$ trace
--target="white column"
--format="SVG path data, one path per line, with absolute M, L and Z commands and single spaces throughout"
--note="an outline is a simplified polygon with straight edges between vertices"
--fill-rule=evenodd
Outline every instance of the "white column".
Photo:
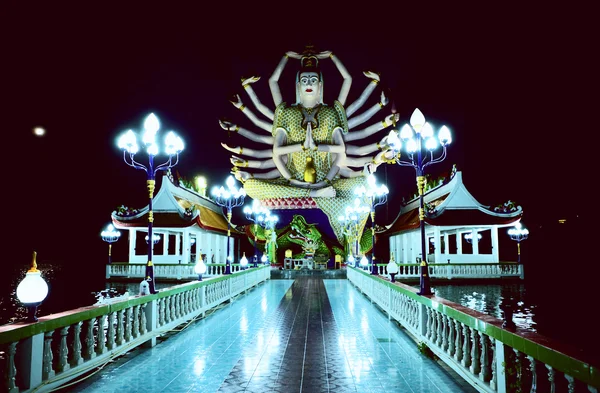
M 169 243 L 169 232 L 165 232 L 164 234 L 163 232 L 163 256 L 167 256 L 168 255 Z
M 403 263 L 410 263 L 409 256 L 409 234 L 405 233 L 401 235 L 402 243 L 402 247 Z
M 128 230 L 129 234 L 129 258 L 128 262 L 131 263 L 135 261 L 135 249 L 137 238 L 137 230 L 134 228 Z
M 182 243 L 183 245 L 182 249 L 181 262 L 183 264 L 188 264 L 190 261 L 191 251 L 191 247 L 190 234 L 188 230 L 184 230 L 180 235 L 182 239 Z
M 478 243 L 479 245 L 478 236 L 478 231 L 474 230 L 473 233 L 472 243 L 473 255 L 479 255 L 479 250 Z
M 441 262 L 447 262 L 450 258 L 450 252 L 449 235 L 447 231 L 444 235 L 445 252 L 444 253 L 444 261 Z
M 458 256 L 462 256 L 463 252 L 462 251 L 462 234 L 461 232 L 457 230 L 456 233 L 456 239 L 457 245 L 456 243 L 457 249 L 457 254 Z
M 499 262 L 499 252 L 498 231 L 498 226 L 495 225 L 491 227 L 490 232 L 491 237 L 492 253 L 492 261 L 495 262 Z
M 444 262 L 441 258 L 442 254 L 441 249 L 441 239 L 440 230 L 438 226 L 434 226 L 434 263 L 439 263 Z
M 181 251 L 182 239 L 181 240 L 182 234 L 180 233 L 176 233 L 175 236 L 175 256 L 182 257 L 185 252 L 185 250 Z M 183 260 L 180 262 L 184 263 Z M 175 259 L 179 259 L 181 258 L 177 258 Z M 188 261 L 184 262 L 187 263 L 187 262 Z M 185 244 L 185 239 L 184 242 Z
M 208 242 L 209 250 L 210 250 L 208 255 L 209 259 L 209 262 L 213 263 L 213 255 L 214 257 L 214 263 L 215 263 L 219 262 L 217 254 L 218 250 L 216 242 L 216 234 L 214 233 L 209 233 L 208 236 Z

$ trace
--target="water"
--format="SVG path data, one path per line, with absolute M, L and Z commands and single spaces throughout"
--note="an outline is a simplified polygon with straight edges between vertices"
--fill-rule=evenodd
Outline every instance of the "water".
M 91 272 L 89 268 L 85 271 L 79 271 L 71 266 L 46 261 L 38 264 L 38 269 L 49 287 L 48 295 L 38 308 L 37 316 L 48 315 L 73 309 L 92 305 L 97 302 L 97 295 L 100 291 L 113 289 L 116 294 L 122 294 L 128 291 L 131 296 L 139 293 L 139 282 L 132 282 L 108 281 L 104 279 L 104 272 Z M 4 268 L 7 273 L 0 278 L 0 285 L 3 289 L 0 295 L 0 325 L 24 319 L 27 313 L 26 308 L 20 304 L 16 296 L 16 289 L 21 280 L 25 277 L 27 267 L 22 266 L 12 267 L 10 265 Z M 175 284 L 156 282 L 156 289 L 169 287 Z

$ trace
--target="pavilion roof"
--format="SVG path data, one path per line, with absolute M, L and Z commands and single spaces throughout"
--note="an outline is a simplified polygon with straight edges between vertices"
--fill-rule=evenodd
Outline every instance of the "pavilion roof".
M 449 180 L 425 193 L 423 197 L 427 212 L 425 219 L 426 225 L 440 226 L 449 228 L 499 226 L 509 226 L 520 220 L 523 212 L 521 206 L 516 206 L 511 209 L 501 210 L 495 210 L 478 202 L 466 188 L 462 180 L 462 171 L 457 171 Z M 419 198 L 415 198 L 403 207 L 394 221 L 385 229 L 384 234 L 391 235 L 419 228 Z
M 221 207 L 206 197 L 186 188 L 175 184 L 173 180 L 168 174 L 163 174 L 160 188 L 153 199 L 153 227 L 158 228 L 183 228 L 195 225 L 208 231 L 227 232 L 228 228 L 228 223 Z M 129 216 L 120 215 L 114 210 L 111 216 L 115 228 L 148 227 L 148 206 Z M 232 232 L 239 234 L 243 233 L 232 225 Z

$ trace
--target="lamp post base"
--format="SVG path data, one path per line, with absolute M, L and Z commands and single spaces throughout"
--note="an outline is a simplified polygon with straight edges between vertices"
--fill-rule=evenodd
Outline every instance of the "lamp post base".
M 371 275 L 378 275 L 377 267 L 375 263 L 373 263 L 372 266 L 371 271 Z
M 37 302 L 39 303 L 28 303 L 23 305 L 27 308 L 27 317 L 25 321 L 26 322 L 33 323 L 38 322 L 38 318 L 36 317 L 37 309 L 41 302 Z
M 420 263 L 420 289 L 417 293 L 418 295 L 427 296 L 433 295 L 429 283 L 429 272 L 428 265 L 426 261 L 422 260 Z

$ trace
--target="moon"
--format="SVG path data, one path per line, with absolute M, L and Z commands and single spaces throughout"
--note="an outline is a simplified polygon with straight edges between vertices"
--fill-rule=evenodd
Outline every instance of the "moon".
M 34 135 L 39 136 L 37 137 L 42 137 L 46 134 L 46 130 L 42 127 L 35 127 L 33 130 Z

